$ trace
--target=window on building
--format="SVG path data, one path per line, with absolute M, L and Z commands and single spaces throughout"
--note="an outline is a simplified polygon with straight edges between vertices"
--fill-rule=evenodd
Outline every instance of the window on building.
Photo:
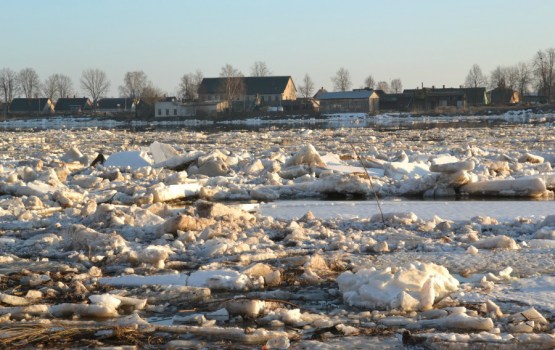
M 177 116 L 177 109 L 174 109 L 174 116 Z
M 158 113 L 157 113 L 160 117 L 162 114 L 161 109 L 158 109 Z
M 169 116 L 169 109 L 166 109 L 166 116 Z

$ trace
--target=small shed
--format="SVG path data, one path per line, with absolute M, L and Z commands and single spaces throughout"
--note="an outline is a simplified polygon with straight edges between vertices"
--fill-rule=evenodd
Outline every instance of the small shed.
M 136 105 L 134 99 L 128 98 L 102 98 L 97 101 L 96 111 L 106 113 L 131 112 L 134 111 Z
M 196 115 L 197 116 L 215 117 L 219 114 L 229 109 L 230 105 L 228 101 L 207 101 L 203 102 L 199 102 L 194 104 Z
M 89 98 L 84 97 L 82 98 L 59 98 L 55 105 L 55 112 L 74 112 L 81 113 L 86 111 L 90 111 L 92 108 L 92 103 Z
M 467 106 L 483 106 L 488 104 L 488 100 L 486 91 L 486 87 L 473 87 L 469 88 L 461 88 L 462 91 L 464 91 L 466 98 L 466 102 Z
M 524 95 L 522 101 L 527 104 L 532 105 L 546 104 L 547 102 L 547 97 L 543 95 Z
M 352 90 L 354 91 L 334 92 L 329 92 L 321 93 L 318 98 L 320 102 L 320 113 L 347 113 L 351 112 L 358 113 L 376 113 L 379 109 L 379 95 L 373 90 Z
M 513 105 L 519 103 L 520 99 L 518 91 L 512 90 L 514 89 L 506 88 L 499 87 L 494 89 L 489 92 L 489 100 L 492 105 L 498 106 L 509 105 Z

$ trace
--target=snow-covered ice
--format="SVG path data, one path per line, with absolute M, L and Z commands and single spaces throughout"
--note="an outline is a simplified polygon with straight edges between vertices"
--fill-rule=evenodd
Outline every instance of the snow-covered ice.
M 400 115 L 344 115 L 325 118 L 333 128 L 309 129 L 299 128 L 200 132 L 181 129 L 151 131 L 103 130 L 107 122 L 74 118 L 0 122 L 2 127 L 39 127 L 39 131 L 5 130 L 0 145 L 0 329 L 7 330 L 1 341 L 9 347 L 49 345 L 31 337 L 17 337 L 13 330 L 46 330 L 53 336 L 70 329 L 74 346 L 117 346 L 136 341 L 158 341 L 160 346 L 224 348 L 233 343 L 245 348 L 343 348 L 372 343 L 387 348 L 416 345 L 442 347 L 553 348 L 555 244 L 555 171 L 555 137 L 549 116 L 523 111 L 497 116 L 506 122 L 531 123 L 487 128 L 391 128 L 384 132 L 364 125 L 417 125 L 428 121 Z M 63 124 L 76 129 L 52 130 L 47 126 Z M 453 123 L 455 117 L 438 117 L 437 123 Z M 266 119 L 243 122 L 263 127 Z M 107 161 L 90 166 L 100 153 Z M 280 121 L 294 127 L 298 120 Z

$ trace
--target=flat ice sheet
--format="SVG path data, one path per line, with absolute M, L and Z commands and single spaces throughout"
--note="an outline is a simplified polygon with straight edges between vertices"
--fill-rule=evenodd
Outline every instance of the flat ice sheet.
M 502 220 L 512 219 L 519 217 L 539 218 L 555 214 L 555 201 L 430 201 L 387 200 L 379 202 L 384 213 L 407 212 L 413 212 L 420 218 L 429 220 L 436 216 L 449 220 L 467 220 L 476 216 L 488 216 Z M 370 217 L 380 212 L 375 201 L 279 201 L 260 205 L 261 214 L 283 219 L 301 218 L 306 212 L 311 211 L 318 217 L 323 219 L 336 218 L 359 218 Z
M 508 302 L 517 302 L 527 304 L 535 307 L 545 312 L 549 312 L 553 314 L 555 309 L 555 299 L 553 293 L 555 289 L 555 276 L 538 276 L 536 277 L 526 278 L 517 280 L 508 285 L 501 285 L 493 294 L 497 299 Z

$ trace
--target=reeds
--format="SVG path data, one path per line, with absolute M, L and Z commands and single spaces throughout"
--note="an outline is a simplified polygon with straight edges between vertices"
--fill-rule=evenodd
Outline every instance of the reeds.
M 136 339 L 137 333 L 137 327 L 125 327 L 94 325 L 70 325 L 53 322 L 43 323 L 30 322 L 28 323 L 8 323 L 0 324 L 0 348 L 6 349 L 10 348 L 28 346 L 34 344 L 54 343 L 58 344 L 69 343 L 73 342 L 78 339 L 86 339 L 87 337 L 98 338 L 94 335 L 100 331 L 105 331 L 109 333 L 111 337 L 124 340 Z

